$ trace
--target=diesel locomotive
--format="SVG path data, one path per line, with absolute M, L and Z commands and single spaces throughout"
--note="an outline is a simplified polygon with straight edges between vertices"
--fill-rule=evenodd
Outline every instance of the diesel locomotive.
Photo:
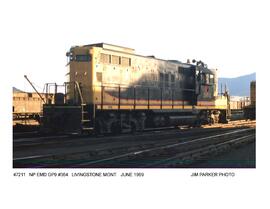
M 205 123 L 227 122 L 230 116 L 229 97 L 227 92 L 218 96 L 217 70 L 209 69 L 206 64 L 200 61 L 196 61 L 184 63 L 176 60 L 164 60 L 156 58 L 153 56 L 144 56 L 136 54 L 134 49 L 103 43 L 99 43 L 90 45 L 76 46 L 72 47 L 66 54 L 68 59 L 68 65 L 67 80 L 62 87 L 55 84 L 46 84 L 46 94 L 54 93 L 54 101 L 47 100 L 43 106 L 42 129 L 48 131 L 81 132 L 94 131 L 98 133 L 116 133 L 130 131 L 141 131 L 147 128 L 167 126 L 176 126 L 184 124 L 191 125 L 198 125 Z M 48 92 L 53 89 L 55 92 Z M 58 90 L 62 88 L 62 93 Z

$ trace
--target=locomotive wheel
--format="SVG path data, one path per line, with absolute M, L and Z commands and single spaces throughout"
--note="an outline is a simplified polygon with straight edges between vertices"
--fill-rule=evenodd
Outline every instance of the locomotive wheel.
M 201 127 L 202 125 L 202 121 L 200 120 L 196 120 L 194 124 L 194 127 Z
M 99 121 L 97 121 L 95 125 L 95 133 L 94 131 L 95 135 L 102 135 L 103 133 L 101 127 L 101 125 Z
M 121 127 L 119 122 L 114 122 L 113 124 L 112 122 L 111 129 L 111 133 L 114 135 L 120 134 L 121 132 Z
M 137 130 L 135 122 L 131 122 L 131 124 L 130 133 L 134 134 L 136 131 Z

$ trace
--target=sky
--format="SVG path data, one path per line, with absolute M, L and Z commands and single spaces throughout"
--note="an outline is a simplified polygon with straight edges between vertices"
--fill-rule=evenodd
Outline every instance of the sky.
M 18 88 L 31 90 L 30 86 L 22 75 L 27 75 L 39 90 L 42 90 L 44 83 L 51 82 L 64 83 L 66 70 L 66 58 L 65 54 L 71 46 L 102 42 L 134 48 L 137 54 L 144 55 L 153 55 L 162 59 L 176 59 L 184 62 L 188 59 L 202 60 L 211 68 L 218 69 L 220 77 L 234 77 L 255 72 L 264 65 L 263 62 L 267 55 L 258 56 L 262 49 L 266 47 L 270 33 L 266 30 L 269 17 L 266 1 L 255 0 L 257 1 L 241 0 L 236 1 L 210 0 L 176 0 L 157 1 L 135 0 L 111 0 L 85 1 L 81 0 L 71 1 L 33 1 L 29 0 L 4 2 L 5 7 L 1 7 L 1 19 L 5 20 L 1 26 L 5 28 L 3 43 L 5 50 L 3 55 L 7 62 L 8 72 L 12 74 L 12 80 L 8 83 Z

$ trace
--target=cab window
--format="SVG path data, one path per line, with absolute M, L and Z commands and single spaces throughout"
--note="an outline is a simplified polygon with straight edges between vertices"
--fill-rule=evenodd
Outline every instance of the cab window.
M 91 57 L 88 53 L 87 55 L 76 55 L 75 57 L 75 61 L 80 62 L 87 62 L 91 61 Z
M 214 84 L 214 75 L 212 74 L 210 74 L 210 84 Z
M 209 74 L 205 74 L 205 84 L 209 84 L 209 79 L 210 81 L 209 77 Z
M 201 76 L 201 83 L 204 84 L 213 84 L 214 82 L 214 75 L 212 74 L 202 73 Z

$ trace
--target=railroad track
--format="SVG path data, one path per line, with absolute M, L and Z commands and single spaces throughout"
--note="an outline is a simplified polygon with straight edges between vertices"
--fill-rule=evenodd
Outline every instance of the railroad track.
M 209 154 L 227 150 L 232 147 L 240 144 L 249 142 L 255 139 L 255 133 L 251 133 L 255 130 L 244 129 L 228 132 L 230 133 L 219 134 L 211 136 L 199 138 L 188 141 L 170 144 L 165 145 L 142 150 L 133 152 L 126 153 L 119 155 L 94 161 L 87 162 L 75 165 L 74 167 L 95 167 L 95 165 L 105 167 L 109 167 L 116 168 L 114 167 L 127 168 L 134 167 L 139 168 L 162 167 L 181 167 L 192 163 L 204 156 Z M 242 134 L 246 134 L 243 137 Z
M 39 137 L 46 137 L 44 136 L 51 137 L 49 136 L 53 137 L 53 134 L 45 134 L 40 132 L 39 130 L 39 126 L 35 126 L 34 128 L 27 128 L 30 129 L 34 129 L 36 130 L 28 131 L 21 131 L 19 132 L 15 130 L 13 133 L 13 139 L 19 139 L 20 142 L 21 140 L 22 139 L 27 140 L 29 138 L 34 138 L 32 139 Z M 166 130 L 175 129 L 175 127 L 165 127 L 163 128 L 153 128 L 145 129 L 144 132 L 151 132 L 155 130 Z M 234 119 L 231 121 L 236 121 L 238 124 L 240 121 L 244 121 L 244 120 L 237 118 L 238 119 Z M 18 128 L 16 127 L 12 127 L 16 129 Z M 219 123 L 218 127 L 220 125 Z M 25 129 L 27 129 L 26 127 Z
M 143 144 L 145 147 L 148 144 L 157 144 L 161 143 L 179 141 L 179 139 L 183 139 L 187 138 L 212 134 L 225 132 L 236 129 L 231 127 L 224 128 L 218 127 L 211 127 L 211 129 L 205 128 L 182 129 L 164 130 L 156 130 L 153 132 L 148 132 L 138 133 L 131 135 L 124 135 L 112 136 L 100 137 L 86 136 L 82 137 L 78 136 L 64 136 L 46 137 L 42 137 L 30 139 L 19 139 L 13 142 L 13 150 L 14 158 L 19 158 L 28 156 L 32 156 L 54 154 L 58 154 L 65 153 L 80 152 L 81 150 L 106 149 L 112 147 L 127 147 L 136 145 L 140 146 Z M 242 127 L 249 127 L 246 125 Z
M 39 132 L 38 131 L 34 131 L 20 132 L 15 132 L 14 130 L 13 135 L 13 139 L 24 138 L 30 138 L 40 136 Z
M 20 157 L 14 157 L 14 167 L 163 167 L 162 163 L 168 167 L 168 159 L 180 158 L 179 152 L 183 158 L 190 156 L 201 156 L 198 153 L 201 148 L 205 149 L 209 151 L 214 149 L 213 146 L 217 146 L 219 151 L 222 148 L 216 143 L 224 143 L 224 136 L 231 136 L 226 138 L 227 141 L 236 139 L 249 132 L 255 132 L 254 128 L 245 128 L 247 129 L 232 130 L 234 129 L 224 130 L 207 130 L 204 134 L 202 133 L 204 129 L 193 133 L 192 134 L 187 132 L 187 135 L 164 134 L 156 133 L 162 139 L 166 138 L 166 140 L 160 140 L 151 134 L 149 136 L 152 140 L 147 139 L 147 137 L 134 136 L 133 141 L 132 139 L 123 143 L 126 139 L 119 137 L 117 138 L 121 140 L 116 143 L 109 143 L 105 140 L 103 143 L 98 143 L 98 146 L 93 145 L 92 149 L 87 148 L 87 146 L 83 145 L 86 149 L 77 149 L 77 151 L 54 154 L 31 155 Z M 139 138 L 144 138 L 145 142 L 137 141 Z M 198 137 L 202 134 L 205 137 Z M 190 152 L 193 151 L 197 150 L 196 153 Z M 186 166 L 186 161 L 182 164 Z M 204 153 L 202 149 L 200 153 Z M 213 134 L 210 137 L 209 134 Z
M 207 125 L 203 125 L 202 128 L 229 128 L 234 127 L 234 128 L 246 126 L 256 126 L 256 121 L 254 120 L 233 120 L 226 124 L 222 124 L 218 123 L 218 124 Z
M 192 164 L 197 163 L 206 159 L 212 155 L 214 154 L 215 155 L 220 154 L 229 150 L 243 145 L 248 143 L 255 142 L 255 133 L 252 133 L 252 134 L 241 136 L 217 143 L 207 145 L 203 145 L 201 148 L 197 148 L 185 151 L 181 153 L 176 153 L 176 154 L 172 156 L 168 156 L 167 158 L 159 158 L 152 160 L 155 162 L 145 165 L 141 166 L 144 167 L 160 167 L 158 168 L 169 167 L 192 167 Z
M 93 151 L 97 153 L 102 152 L 107 149 L 114 147 L 126 149 L 136 144 L 145 146 L 148 144 L 152 144 L 164 143 L 173 141 L 178 141 L 182 139 L 188 139 L 190 135 L 191 137 L 205 135 L 213 134 L 220 131 L 226 132 L 232 129 L 218 130 L 220 129 L 186 129 L 184 130 L 180 130 L 160 131 L 150 132 L 132 135 L 124 135 L 92 138 L 92 137 L 77 138 L 61 137 L 53 139 L 45 137 L 39 138 L 35 140 L 31 141 L 24 141 L 24 140 L 19 143 L 14 143 L 13 149 L 15 158 L 21 158 L 26 156 L 41 155 L 59 154 L 63 153 L 61 150 L 65 149 L 65 154 L 70 154 L 71 153 L 78 152 L 83 149 L 84 150 L 85 148 L 90 151 L 95 150 Z
M 104 136 L 84 135 L 74 134 L 52 135 L 41 135 L 40 133 L 36 132 L 27 132 L 24 134 L 32 134 L 30 133 L 36 134 L 32 137 L 16 138 L 13 139 L 13 146 L 14 148 L 18 147 L 23 148 L 23 147 L 36 146 L 43 146 L 47 144 L 56 144 L 66 142 L 74 142 L 74 138 L 77 142 L 78 141 L 82 139 L 90 139 L 91 137 L 91 141 L 103 141 L 103 139 L 107 139 L 110 138 L 110 140 L 127 136 L 139 135 L 143 136 L 156 133 L 170 133 L 177 132 L 180 130 L 188 130 L 192 129 L 186 126 L 176 127 L 167 127 L 161 128 L 147 129 L 146 131 L 133 134 L 132 135 L 128 134 L 123 134 L 115 136 Z M 252 126 L 256 124 L 256 121 L 248 121 L 243 120 L 239 121 L 233 121 L 228 124 L 224 124 L 206 125 L 202 126 L 203 129 L 212 128 L 233 128 L 247 126 Z M 194 128 L 191 130 L 203 130 L 200 128 Z M 20 136 L 24 136 L 22 132 Z M 16 136 L 15 133 L 14 136 Z

